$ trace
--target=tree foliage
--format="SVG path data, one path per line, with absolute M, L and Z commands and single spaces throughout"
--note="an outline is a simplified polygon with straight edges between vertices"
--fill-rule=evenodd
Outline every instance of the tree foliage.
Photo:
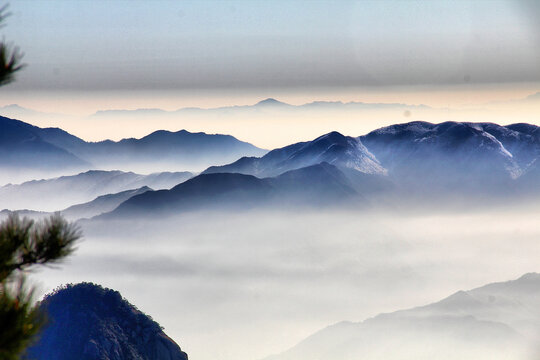
M 5 42 L 4 40 L 0 40 L 0 86 L 8 84 L 14 80 L 14 74 L 18 71 L 24 67 L 24 66 L 21 62 L 23 55 L 18 48 Z M 0 27 L 3 27 L 6 19 L 10 14 L 7 10 L 9 6 L 5 5 L 0 8 Z
M 74 251 L 74 245 L 81 235 L 77 226 L 72 223 L 69 223 L 58 214 L 53 215 L 49 218 L 37 223 L 26 218 L 20 218 L 16 213 L 12 213 L 9 217 L 0 224 L 0 360 L 18 359 L 34 338 L 44 319 L 33 301 L 33 288 L 25 286 L 25 274 L 37 265 L 49 266 L 59 262 Z
M 33 299 L 34 288 L 26 286 L 25 274 L 36 266 L 49 266 L 58 262 L 74 251 L 74 245 L 81 236 L 79 229 L 73 223 L 69 223 L 58 214 L 53 215 L 49 218 L 38 223 L 25 218 L 21 219 L 16 213 L 12 213 L 7 219 L 0 223 L 0 360 L 17 360 L 35 337 L 44 319 Z M 24 66 L 21 62 L 22 54 L 18 48 L 1 40 L 0 45 L 0 87 L 14 81 L 14 74 Z M 10 14 L 7 10 L 7 5 L 0 6 L 0 29 L 4 24 L 5 20 Z

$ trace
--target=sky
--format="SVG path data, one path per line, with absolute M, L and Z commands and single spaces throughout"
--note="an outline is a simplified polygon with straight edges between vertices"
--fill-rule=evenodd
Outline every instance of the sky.
M 540 2 L 527 0 L 507 1 L 161 1 L 73 1 L 11 0 L 9 4 L 12 15 L 0 32 L 1 38 L 18 46 L 24 53 L 25 69 L 19 73 L 16 83 L 0 88 L 0 106 L 14 103 L 40 111 L 85 115 L 108 109 L 160 108 L 170 110 L 192 106 L 206 107 L 251 104 L 270 96 L 296 104 L 317 100 L 396 102 L 437 106 L 447 106 L 519 98 L 539 91 L 540 77 Z

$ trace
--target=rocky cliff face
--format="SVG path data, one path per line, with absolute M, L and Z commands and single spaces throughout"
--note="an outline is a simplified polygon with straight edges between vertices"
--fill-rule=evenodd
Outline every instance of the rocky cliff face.
M 157 323 L 121 297 L 119 292 L 89 283 L 81 283 L 64 287 L 45 297 L 40 306 L 47 313 L 48 321 L 42 332 L 39 340 L 28 352 L 26 359 L 47 360 L 187 360 L 187 354 L 183 352 L 177 344 L 165 334 Z

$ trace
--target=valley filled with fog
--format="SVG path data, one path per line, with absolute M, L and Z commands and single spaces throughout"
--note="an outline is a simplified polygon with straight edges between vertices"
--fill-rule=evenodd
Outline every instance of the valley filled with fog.
M 540 324 L 539 244 L 540 128 L 534 125 L 448 122 L 438 124 L 416 121 L 383 127 L 356 138 L 333 131 L 315 138 L 267 151 L 229 136 L 200 133 L 158 131 L 142 138 L 88 143 L 60 129 L 40 128 L 2 116 L 0 122 L 11 142 L 0 149 L 8 155 L 0 160 L 5 178 L 16 175 L 40 164 L 45 172 L 63 171 L 64 176 L 0 185 L 0 218 L 17 215 L 39 220 L 57 212 L 79 225 L 85 237 L 65 263 L 30 274 L 43 295 L 64 284 L 90 282 L 118 291 L 130 302 L 158 322 L 192 359 L 254 360 L 272 356 L 272 360 L 365 359 L 439 358 L 528 360 L 537 355 Z M 177 157 L 189 163 L 201 160 L 214 164 L 197 173 L 173 161 L 164 172 L 155 173 L 149 163 Z M 102 170 L 112 163 L 139 164 L 143 172 Z M 95 345 L 109 352 L 108 340 Z M 108 319 L 113 329 L 120 319 Z M 501 280 L 511 282 L 484 286 Z
M 257 359 L 283 351 L 320 329 L 341 321 L 360 321 L 378 314 L 435 302 L 460 290 L 466 290 L 492 282 L 513 279 L 540 268 L 538 262 L 540 230 L 537 225 L 540 207 L 500 208 L 477 211 L 404 210 L 394 211 L 344 211 L 334 210 L 274 211 L 254 210 L 235 213 L 219 211 L 172 216 L 157 220 L 83 221 L 85 237 L 74 256 L 59 269 L 47 269 L 31 276 L 40 283 L 42 294 L 61 284 L 90 281 L 118 290 L 143 311 L 153 316 L 193 359 Z

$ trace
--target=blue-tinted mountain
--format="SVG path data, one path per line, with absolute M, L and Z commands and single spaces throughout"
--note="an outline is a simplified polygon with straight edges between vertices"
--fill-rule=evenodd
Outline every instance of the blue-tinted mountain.
M 351 184 L 349 178 L 335 166 L 327 163 L 323 163 L 286 172 L 276 177 L 260 178 L 250 175 L 235 173 L 219 173 L 201 174 L 169 190 L 151 191 L 130 198 L 109 214 L 103 214 L 103 218 L 138 215 L 150 216 L 160 214 L 172 214 L 203 209 L 207 210 L 218 209 L 243 209 L 267 206 L 283 206 L 288 207 L 309 205 L 314 206 L 348 204 L 353 203 L 357 205 L 365 204 L 365 198 Z
M 522 123 L 514 124 L 505 126 L 489 123 L 478 123 L 477 126 L 488 133 L 494 136 L 504 147 L 507 151 L 511 153 L 513 158 L 517 163 L 522 171 L 522 172 L 526 172 L 531 163 L 540 156 L 540 129 L 538 126 Z
M 294 107 L 294 106 L 277 100 L 273 98 L 269 98 L 262 100 L 252 106 L 255 107 L 259 107 L 257 108 L 264 107 L 283 107 L 287 108 L 290 107 Z
M 197 176 L 168 190 L 150 191 L 140 195 L 132 197 L 123 203 L 114 211 L 110 213 L 114 216 L 135 215 L 142 215 L 149 216 L 166 213 L 173 213 L 205 209 L 212 209 L 237 206 L 246 207 L 254 205 L 268 196 L 271 191 L 271 186 L 265 181 L 249 175 L 223 173 L 225 174 L 207 174 Z
M 229 165 L 209 167 L 204 173 L 230 172 L 253 175 L 261 178 L 276 176 L 287 171 L 325 162 L 336 166 L 347 178 L 351 187 L 364 195 L 387 194 L 389 199 L 393 196 L 401 194 L 408 198 L 420 195 L 432 200 L 434 196 L 442 198 L 469 199 L 473 194 L 475 198 L 489 196 L 495 200 L 519 194 L 540 193 L 540 131 L 537 126 L 526 124 L 516 124 L 505 126 L 489 123 L 465 123 L 449 122 L 435 124 L 419 121 L 385 127 L 355 139 L 333 132 L 322 136 L 312 141 L 298 143 L 270 151 L 263 157 L 244 157 Z
M 81 283 L 63 287 L 46 296 L 39 306 L 47 315 L 48 321 L 40 336 L 39 341 L 27 351 L 26 359 L 45 360 L 94 360 L 98 359 L 117 360 L 188 360 L 187 354 L 170 338 L 164 333 L 160 325 L 123 298 L 119 292 L 90 283 Z
M 460 291 L 438 302 L 425 306 L 379 315 L 361 322 L 343 322 L 327 327 L 307 338 L 294 347 L 281 354 L 269 357 L 268 360 L 312 360 L 333 359 L 337 360 L 352 359 L 385 359 L 389 360 L 406 359 L 428 360 L 435 359 L 461 359 L 465 360 L 484 359 L 503 359 L 526 360 L 533 358 L 537 348 L 540 323 L 540 274 L 527 274 L 513 281 L 491 284 L 468 291 Z
M 192 133 L 185 130 L 174 132 L 159 130 L 139 139 L 129 138 L 117 142 L 108 140 L 94 143 L 87 143 L 83 146 L 68 147 L 68 149 L 79 156 L 83 156 L 91 162 L 103 166 L 123 166 L 127 163 L 140 165 L 144 163 L 157 164 L 166 164 L 186 168 L 199 168 L 203 165 L 211 163 L 224 163 L 246 156 L 263 155 L 266 151 L 245 142 L 240 141 L 232 136 L 228 135 L 197 133 Z
M 322 205 L 336 203 L 342 203 L 352 199 L 360 200 L 361 196 L 353 187 L 345 174 L 336 167 L 325 162 L 318 164 L 309 166 L 295 170 L 291 170 L 273 178 L 267 178 L 268 183 L 273 186 L 277 199 L 285 203 L 291 201 L 313 205 Z
M 232 172 L 248 174 L 260 177 L 276 176 L 287 171 L 318 164 L 325 162 L 342 168 L 346 168 L 370 174 L 384 175 L 386 171 L 377 160 L 358 139 L 346 136 L 336 132 L 331 132 L 308 142 L 301 142 L 271 151 L 261 158 L 242 158 L 232 164 L 210 167 L 204 173 Z
M 26 182 L 18 185 L 7 185 L 0 187 L 0 209 L 20 210 L 25 209 L 49 211 L 55 211 L 66 208 L 72 205 L 84 203 L 93 200 L 99 196 L 117 193 L 122 191 L 136 189 L 146 186 L 156 189 L 169 189 L 193 176 L 188 172 L 179 172 L 171 173 L 167 172 L 142 175 L 131 172 L 92 170 L 80 174 L 49 179 Z
M 152 191 L 152 189 L 146 186 L 136 189 L 123 191 L 121 192 L 99 196 L 93 200 L 88 202 L 71 206 L 63 210 L 60 210 L 62 216 L 69 220 L 77 220 L 89 218 L 112 211 L 122 203 L 132 197 L 143 193 L 147 191 Z M 28 210 L 9 210 L 5 209 L 0 211 L 0 220 L 6 219 L 11 213 L 15 212 L 22 217 L 27 217 L 34 220 L 41 220 L 49 217 L 56 211 L 52 212 Z
M 532 161 L 540 155 L 537 127 L 523 124 L 517 124 L 504 127 L 488 123 L 465 123 L 447 122 L 439 124 L 433 124 L 425 122 L 412 122 L 382 128 L 360 137 L 361 141 L 388 171 L 389 176 L 397 182 L 426 191 L 435 190 L 453 191 L 467 189 L 478 191 L 492 190 L 512 187 L 516 179 L 526 172 Z
M 47 134 L 59 140 L 59 143 L 63 135 L 59 129 L 42 129 L 20 121 L 7 118 L 0 116 L 0 168 L 41 169 L 78 169 L 90 166 L 88 162 L 53 142 L 47 141 Z
M 323 162 L 328 162 L 349 173 L 351 169 L 364 174 L 388 175 L 386 179 L 407 189 L 413 188 L 428 191 L 442 191 L 499 190 L 503 188 L 515 188 L 518 182 L 513 181 L 521 177 L 533 179 L 532 182 L 540 180 L 536 175 L 537 165 L 540 161 L 540 127 L 528 124 L 516 124 L 505 126 L 489 123 L 468 123 L 448 122 L 437 124 L 418 121 L 394 125 L 378 129 L 356 139 L 333 132 L 322 136 L 312 141 L 298 143 L 270 151 L 263 157 L 244 157 L 229 165 L 209 167 L 204 173 L 233 172 L 254 175 L 260 177 L 275 176 L 291 169 L 299 168 Z
M 115 142 L 110 140 L 98 142 L 87 142 L 58 128 L 41 128 L 16 120 L 0 116 L 0 168 L 61 171 L 72 170 L 85 170 L 93 168 L 109 168 L 129 170 L 135 166 L 139 169 L 147 168 L 153 170 L 158 169 L 195 168 L 202 169 L 210 165 L 230 162 L 244 156 L 262 156 L 266 151 L 228 135 L 197 133 L 193 133 L 183 130 L 176 132 L 160 130 L 139 139 L 130 138 Z

